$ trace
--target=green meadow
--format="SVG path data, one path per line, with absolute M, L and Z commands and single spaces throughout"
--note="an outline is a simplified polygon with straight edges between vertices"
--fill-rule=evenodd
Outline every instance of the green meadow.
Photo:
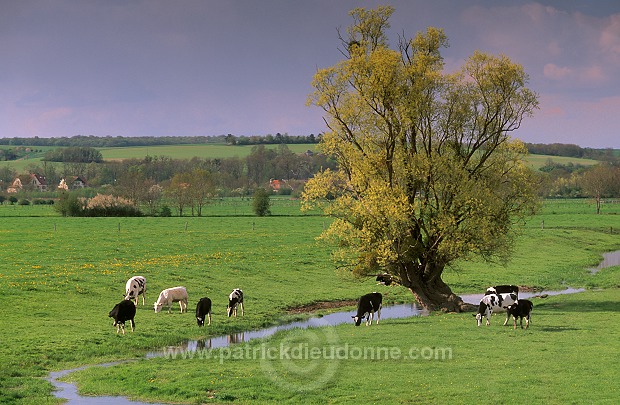
M 119 160 L 133 158 L 141 159 L 147 156 L 164 156 L 179 159 L 189 159 L 196 157 L 207 159 L 222 158 L 231 158 L 236 157 L 243 158 L 249 155 L 254 147 L 254 145 L 237 145 L 213 144 L 198 144 L 194 145 L 180 145 L 137 147 L 124 147 L 98 148 L 105 160 Z M 287 146 L 292 153 L 303 153 L 310 150 L 317 153 L 317 144 L 289 144 Z M 280 146 L 276 144 L 264 145 L 268 149 L 275 149 Z
M 300 214 L 296 200 L 275 199 L 271 217 L 253 217 L 249 200 L 224 200 L 206 207 L 204 217 L 139 218 L 62 218 L 47 206 L 0 206 L 0 287 L 7 307 L 0 323 L 0 403 L 56 403 L 46 376 L 52 371 L 121 360 L 132 360 L 112 367 L 91 367 L 64 377 L 78 384 L 82 395 L 120 395 L 152 402 L 183 403 L 469 403 L 474 402 L 583 403 L 616 403 L 619 396 L 617 385 L 620 285 L 619 265 L 593 275 L 587 270 L 600 262 L 602 253 L 620 249 L 620 204 L 605 204 L 602 215 L 595 215 L 592 203 L 586 200 L 546 200 L 542 212 L 522 225 L 512 260 L 505 265 L 462 261 L 443 274 L 456 293 L 481 293 L 488 285 L 509 283 L 549 290 L 584 286 L 586 293 L 535 298 L 532 326 L 525 330 L 502 327 L 503 315 L 494 316 L 491 327 L 477 327 L 471 313 L 457 314 L 434 313 L 425 317 L 384 320 L 378 325 L 356 327 L 352 324 L 283 332 L 226 349 L 200 351 L 195 355 L 145 359 L 145 353 L 187 341 L 242 332 L 305 318 L 310 314 L 293 314 L 287 309 L 317 302 L 352 300 L 369 291 L 383 292 L 385 304 L 411 302 L 412 294 L 403 288 L 379 286 L 371 279 L 358 279 L 332 264 L 329 248 L 315 240 L 330 221 L 316 213 Z M 118 336 L 107 313 L 123 297 L 125 281 L 134 274 L 147 277 L 147 305 L 138 304 L 135 332 Z M 154 313 L 152 305 L 161 289 L 183 284 L 189 292 L 189 313 Z M 207 295 L 214 301 L 213 325 L 198 329 L 193 313 L 197 299 Z M 245 290 L 245 317 L 226 318 L 227 296 L 234 287 Z
M 198 144 L 190 144 L 186 145 L 169 145 L 149 146 L 97 148 L 102 154 L 104 160 L 111 161 L 129 159 L 142 159 L 148 156 L 163 156 L 175 159 L 190 159 L 196 157 L 205 159 L 226 158 L 245 158 L 250 154 L 254 145 Z M 557 163 L 566 165 L 570 163 L 583 165 L 587 166 L 597 164 L 596 160 L 555 156 L 530 154 L 526 157 L 526 161 L 529 166 L 536 170 L 545 165 L 549 159 Z M 8 167 L 21 173 L 28 171 L 29 167 L 41 165 L 44 152 L 55 148 L 49 147 L 32 147 L 43 152 L 37 153 L 32 153 L 26 158 L 13 161 L 0 162 L 0 165 Z M 288 144 L 287 148 L 294 153 L 303 153 L 309 150 L 317 152 L 317 144 Z M 279 148 L 278 144 L 271 144 L 264 147 L 271 149 Z

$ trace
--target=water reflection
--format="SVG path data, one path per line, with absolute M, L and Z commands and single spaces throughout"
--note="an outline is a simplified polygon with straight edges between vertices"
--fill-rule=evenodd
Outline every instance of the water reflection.
M 554 291 L 528 292 L 519 292 L 518 297 L 522 299 L 526 299 L 534 297 L 545 296 L 553 296 L 558 295 L 580 293 L 586 290 L 583 288 L 568 288 L 564 290 Z M 461 297 L 465 303 L 473 304 L 477 306 L 484 295 L 485 294 L 481 293 L 479 294 L 469 294 L 461 295 Z
M 620 266 L 620 250 L 616 251 L 603 254 L 603 260 L 597 267 L 589 269 L 591 274 L 595 274 L 601 270 L 610 267 L 616 266 Z
M 330 314 L 320 317 L 313 317 L 307 320 L 294 322 L 253 331 L 249 331 L 198 340 L 193 340 L 187 341 L 178 346 L 164 348 L 163 350 L 148 352 L 146 358 L 160 357 L 165 356 L 172 348 L 178 353 L 195 351 L 206 348 L 213 349 L 228 347 L 232 344 L 244 343 L 257 338 L 262 338 L 270 336 L 279 331 L 288 330 L 295 328 L 306 328 L 328 326 L 334 326 L 345 323 L 350 323 L 353 325 L 351 317 L 355 311 L 344 311 Z M 424 316 L 428 315 L 428 311 L 420 308 L 414 303 L 408 303 L 383 307 L 381 313 L 381 319 L 401 318 L 415 316 Z

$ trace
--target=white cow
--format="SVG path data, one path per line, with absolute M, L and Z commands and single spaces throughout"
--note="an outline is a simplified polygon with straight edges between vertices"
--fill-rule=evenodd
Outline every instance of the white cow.
M 124 298 L 126 300 L 133 300 L 137 307 L 139 295 L 142 295 L 143 301 L 143 305 L 145 305 L 146 279 L 142 276 L 134 276 L 129 279 L 126 284 L 126 294 Z
M 182 313 L 187 311 L 188 300 L 188 296 L 186 288 L 182 286 L 177 287 L 169 288 L 162 291 L 159 295 L 157 302 L 154 303 L 154 309 L 156 313 L 159 313 L 164 305 L 168 305 L 168 312 L 171 313 L 171 307 L 174 302 L 179 302 L 180 308 Z

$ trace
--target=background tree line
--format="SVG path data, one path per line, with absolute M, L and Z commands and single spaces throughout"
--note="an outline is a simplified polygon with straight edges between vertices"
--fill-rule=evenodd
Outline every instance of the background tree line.
M 117 147 L 173 145 L 190 144 L 221 144 L 225 143 L 231 145 L 288 144 L 310 144 L 319 143 L 322 134 L 299 135 L 293 136 L 286 133 L 276 133 L 275 135 L 269 134 L 265 136 L 236 136 L 232 134 L 213 136 L 173 136 L 155 137 L 151 136 L 137 137 L 107 136 L 103 137 L 78 135 L 72 137 L 46 138 L 35 137 L 31 138 L 0 138 L 0 145 L 19 146 L 75 147 L 94 147 L 98 148 Z
M 150 136 L 138 137 L 108 136 L 103 137 L 91 135 L 87 136 L 77 135 L 72 137 L 46 138 L 35 137 L 31 138 L 0 138 L 0 145 L 19 146 L 75 147 L 91 147 L 95 148 L 112 147 L 151 146 L 191 144 L 213 144 L 244 145 L 277 144 L 312 144 L 319 143 L 324 134 L 297 135 L 293 136 L 286 134 L 276 133 L 275 135 L 269 134 L 262 136 L 257 135 L 251 136 L 236 136 L 232 134 L 213 136 L 174 136 L 154 137 Z M 603 149 L 583 148 L 574 144 L 552 143 L 553 144 L 526 143 L 526 148 L 530 154 L 541 154 L 546 155 L 607 160 L 618 158 L 617 153 L 611 148 Z M 19 157 L 19 153 L 15 153 L 10 149 L 0 149 L 0 160 L 8 160 Z
M 98 192 L 125 198 L 144 208 L 148 214 L 157 214 L 164 200 L 174 208 L 179 215 L 201 215 L 203 206 L 214 198 L 228 196 L 250 196 L 259 188 L 268 189 L 271 179 L 280 181 L 280 194 L 300 194 L 304 182 L 322 168 L 336 169 L 336 161 L 323 154 L 295 154 L 285 144 L 281 144 L 274 150 L 261 145 L 254 146 L 250 154 L 242 159 L 238 157 L 215 159 L 195 157 L 191 159 L 175 159 L 164 156 L 147 156 L 141 159 L 130 159 L 97 163 L 95 159 L 87 159 L 90 148 L 75 148 L 74 152 L 85 152 L 84 156 L 72 157 L 70 161 L 34 163 L 28 167 L 29 172 L 43 175 L 47 181 L 50 194 L 55 194 L 60 180 L 72 176 L 79 176 L 87 181 L 88 189 L 78 191 L 81 196 L 93 198 Z M 0 168 L 0 187 L 5 190 L 18 174 L 6 166 Z M 27 179 L 22 182 L 24 186 L 23 193 L 35 193 L 32 187 L 27 185 Z

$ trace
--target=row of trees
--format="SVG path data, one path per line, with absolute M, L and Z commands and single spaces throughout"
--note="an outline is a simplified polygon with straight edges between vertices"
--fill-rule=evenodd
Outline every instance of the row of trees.
M 174 136 L 154 137 L 150 136 L 138 137 L 107 136 L 103 137 L 90 135 L 90 136 L 77 135 L 72 137 L 46 138 L 35 137 L 31 138 L 0 138 L 0 145 L 23 146 L 72 147 L 96 147 L 101 148 L 116 147 L 197 144 L 214 144 L 245 145 L 274 144 L 312 144 L 320 141 L 321 135 L 293 135 L 277 133 L 275 135 L 269 134 L 262 136 L 236 136 L 232 134 L 213 136 Z
M 100 151 L 91 147 L 69 147 L 65 148 L 59 148 L 46 152 L 43 160 L 46 161 L 58 162 L 75 163 L 99 163 L 103 162 L 103 157 Z
M 59 183 L 60 179 L 72 176 L 79 176 L 87 180 L 89 187 L 110 187 L 130 190 L 138 181 L 148 180 L 156 184 L 171 180 L 178 174 L 189 173 L 197 169 L 202 170 L 210 175 L 215 186 L 225 192 L 240 189 L 253 189 L 259 186 L 264 186 L 272 179 L 285 180 L 291 184 L 309 178 L 321 168 L 336 168 L 336 162 L 323 154 L 294 154 L 286 145 L 282 144 L 275 149 L 267 148 L 263 145 L 255 146 L 247 157 L 243 158 L 238 157 L 217 159 L 200 158 L 184 159 L 174 159 L 164 156 L 148 156 L 142 159 L 131 159 L 120 161 L 99 163 L 93 162 L 72 162 L 52 163 L 45 161 L 27 166 L 29 172 L 44 175 L 51 189 Z M 0 181 L 5 184 L 10 184 L 19 173 L 7 166 L 0 166 Z
M 557 163 L 552 160 L 548 160 L 546 164 L 540 168 L 541 173 L 540 178 L 540 195 L 544 197 L 553 198 L 572 198 L 591 197 L 600 202 L 601 198 L 620 198 L 620 163 L 616 160 L 613 162 L 601 162 L 600 164 L 592 166 L 587 166 L 569 163 L 565 164 Z
M 594 159 L 597 160 L 603 160 L 608 161 L 618 159 L 618 157 L 612 148 L 604 149 L 583 148 L 573 144 L 551 143 L 553 144 L 541 144 L 525 143 L 529 153 L 534 154 L 569 157 Z

